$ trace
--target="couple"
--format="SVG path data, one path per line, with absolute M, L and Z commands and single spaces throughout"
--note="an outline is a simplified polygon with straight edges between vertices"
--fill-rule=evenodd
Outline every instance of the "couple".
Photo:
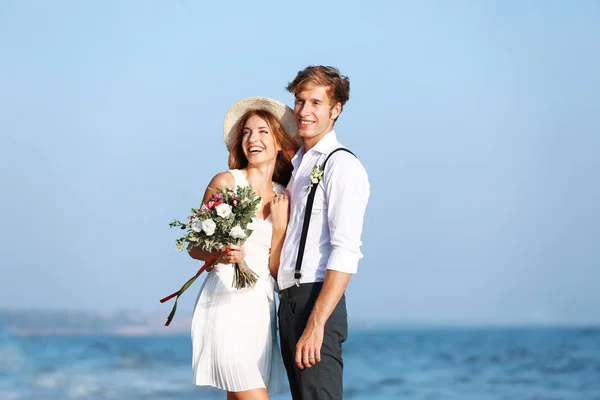
M 203 200 L 205 204 L 217 188 L 250 185 L 262 200 L 253 223 L 255 229 L 243 246 L 226 245 L 230 250 L 208 275 L 199 294 L 192 321 L 193 371 L 195 385 L 207 385 L 226 390 L 228 400 L 263 400 L 282 390 L 284 364 L 294 400 L 343 399 L 342 344 L 347 338 L 347 318 L 344 292 L 352 274 L 357 272 L 364 214 L 370 192 L 367 173 L 358 159 L 340 146 L 333 127 L 349 97 L 349 81 L 335 67 L 309 66 L 298 74 L 287 88 L 295 97 L 294 110 L 277 101 L 260 97 L 247 98 L 233 105 L 225 117 L 224 136 L 229 152 L 229 171 L 217 174 L 208 185 Z M 243 259 L 259 278 L 252 288 L 236 289 L 232 287 L 233 264 Z M 205 261 L 215 255 L 195 248 L 189 252 L 193 258 Z M 281 347 L 279 352 L 274 292 L 279 294 L 279 332 Z

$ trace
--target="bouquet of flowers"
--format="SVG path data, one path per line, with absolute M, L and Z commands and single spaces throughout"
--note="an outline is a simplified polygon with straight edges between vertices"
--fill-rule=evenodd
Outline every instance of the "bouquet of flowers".
M 242 245 L 253 231 L 252 220 L 261 204 L 261 199 L 250 186 L 239 186 L 235 189 L 217 189 L 209 201 L 198 209 L 192 208 L 192 215 L 188 217 L 188 223 L 183 223 L 175 219 L 169 226 L 178 227 L 186 231 L 185 235 L 176 240 L 176 250 L 188 250 L 196 247 L 209 252 L 219 251 L 226 244 Z M 232 286 L 238 289 L 253 286 L 258 278 L 243 260 L 240 264 L 234 264 L 234 277 Z M 196 279 L 204 270 L 216 264 L 226 251 L 224 251 L 206 262 L 200 269 L 194 277 L 187 281 L 180 290 L 160 300 L 162 304 L 175 296 L 178 298 Z M 177 298 L 165 325 L 169 325 L 176 311 L 177 303 Z

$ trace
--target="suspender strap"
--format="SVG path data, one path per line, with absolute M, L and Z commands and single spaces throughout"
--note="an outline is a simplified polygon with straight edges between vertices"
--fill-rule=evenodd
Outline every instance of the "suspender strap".
M 307 200 L 299 247 L 297 257 L 294 276 L 296 280 L 296 285 L 299 285 L 299 281 L 301 277 L 301 271 L 302 263 L 310 220 L 315 196 L 318 184 L 312 184 Z M 327 157 L 325 161 L 322 165 L 322 170 L 324 171 L 326 163 L 333 154 L 339 151 L 345 151 L 353 155 L 355 154 L 345 148 L 335 148 Z

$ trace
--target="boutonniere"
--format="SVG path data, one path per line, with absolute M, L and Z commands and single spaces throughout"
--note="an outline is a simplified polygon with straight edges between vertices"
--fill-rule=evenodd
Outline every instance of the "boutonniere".
M 308 185 L 307 190 L 310 191 L 313 185 L 319 183 L 323 177 L 324 169 L 323 165 L 319 165 L 315 164 L 313 167 L 309 176 L 310 180 L 310 184 Z

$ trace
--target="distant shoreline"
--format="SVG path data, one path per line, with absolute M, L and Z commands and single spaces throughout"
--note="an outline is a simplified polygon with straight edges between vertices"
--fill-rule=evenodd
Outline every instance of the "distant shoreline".
M 44 310 L 16 310 L 0 309 L 0 335 L 5 334 L 13 336 L 109 336 L 132 337 L 167 336 L 190 335 L 191 317 L 186 315 L 175 318 L 170 326 L 164 326 L 167 316 L 160 313 L 145 314 L 137 311 L 119 312 L 99 312 Z M 440 331 L 447 330 L 451 331 L 470 330 L 494 330 L 575 329 L 600 329 L 600 324 L 536 323 L 475 323 L 431 321 L 368 321 L 364 319 L 351 319 L 349 323 L 352 331 L 388 331 L 392 332 L 421 330 L 426 331 L 435 330 Z

